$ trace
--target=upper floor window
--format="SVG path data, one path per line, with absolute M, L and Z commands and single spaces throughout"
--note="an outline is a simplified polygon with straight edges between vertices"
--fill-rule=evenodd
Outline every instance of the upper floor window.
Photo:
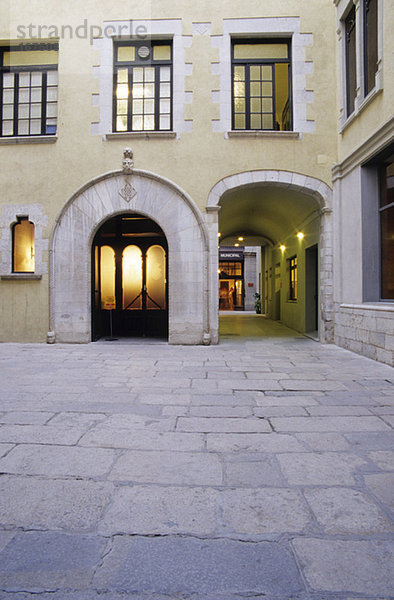
M 142 131 L 170 131 L 172 127 L 172 44 L 168 41 L 142 41 L 137 42 L 115 42 L 113 126 L 115 132 Z
M 57 87 L 58 43 L 53 43 L 27 44 L 13 45 L 0 47 L 0 136 L 33 136 L 55 134 L 57 127 Z
M 29 221 L 28 217 L 18 217 L 18 221 L 14 224 L 12 229 L 13 249 L 13 255 L 12 268 L 13 272 L 18 272 L 33 273 L 35 270 L 34 234 L 34 224 Z
M 289 259 L 289 300 L 297 300 L 298 294 L 298 278 L 297 257 L 295 256 Z
M 354 5 L 345 20 L 346 52 L 346 101 L 347 117 L 354 111 L 355 105 L 355 100 L 357 92 L 356 52 L 356 13 Z
M 241 40 L 233 41 L 232 50 L 233 109 L 232 114 L 232 126 L 234 130 L 269 130 L 288 131 L 292 129 L 291 88 L 291 50 L 290 41 L 283 39 L 277 40 L 267 39 L 254 41 L 248 40 Z
M 378 8 L 377 4 L 378 0 L 364 0 L 364 94 L 367 95 L 375 87 L 375 78 L 378 67 L 378 13 L 377 15 Z

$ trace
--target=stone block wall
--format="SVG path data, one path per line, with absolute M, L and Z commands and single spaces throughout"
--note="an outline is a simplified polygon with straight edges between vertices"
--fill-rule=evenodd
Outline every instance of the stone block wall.
M 338 303 L 335 308 L 335 330 L 334 343 L 342 347 L 375 360 L 394 366 L 394 305 L 361 304 L 363 305 L 342 304 Z

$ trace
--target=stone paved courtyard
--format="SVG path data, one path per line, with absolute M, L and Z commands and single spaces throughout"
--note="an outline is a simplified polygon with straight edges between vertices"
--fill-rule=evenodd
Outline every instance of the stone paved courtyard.
M 247 598 L 266 600 L 386 600 L 394 597 L 393 541 L 394 481 L 394 369 L 333 346 L 325 346 L 260 317 L 244 317 L 243 326 L 235 316 L 223 318 L 221 344 L 215 347 L 180 347 L 163 343 L 103 342 L 80 346 L 72 345 L 0 344 L 0 599 L 79 600 L 239 600 Z M 246 333 L 246 337 L 236 337 L 233 332 Z M 256 331 L 266 335 L 252 337 Z

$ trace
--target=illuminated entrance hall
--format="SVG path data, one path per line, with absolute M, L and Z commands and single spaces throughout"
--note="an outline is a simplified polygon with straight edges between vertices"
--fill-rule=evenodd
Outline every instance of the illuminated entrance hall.
M 108 220 L 101 226 L 94 239 L 92 253 L 93 270 L 92 313 L 92 323 L 93 341 L 103 336 L 130 337 L 168 337 L 167 242 L 164 233 L 154 221 L 142 215 L 126 213 Z

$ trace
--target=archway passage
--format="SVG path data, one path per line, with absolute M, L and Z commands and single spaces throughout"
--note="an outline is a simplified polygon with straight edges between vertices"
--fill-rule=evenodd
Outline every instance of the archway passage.
M 146 216 L 135 213 L 124 213 L 116 216 L 106 221 L 95 235 L 92 247 L 92 336 L 94 341 L 102 337 L 149 337 L 168 338 L 168 312 L 167 265 L 168 249 L 166 237 L 159 225 Z

